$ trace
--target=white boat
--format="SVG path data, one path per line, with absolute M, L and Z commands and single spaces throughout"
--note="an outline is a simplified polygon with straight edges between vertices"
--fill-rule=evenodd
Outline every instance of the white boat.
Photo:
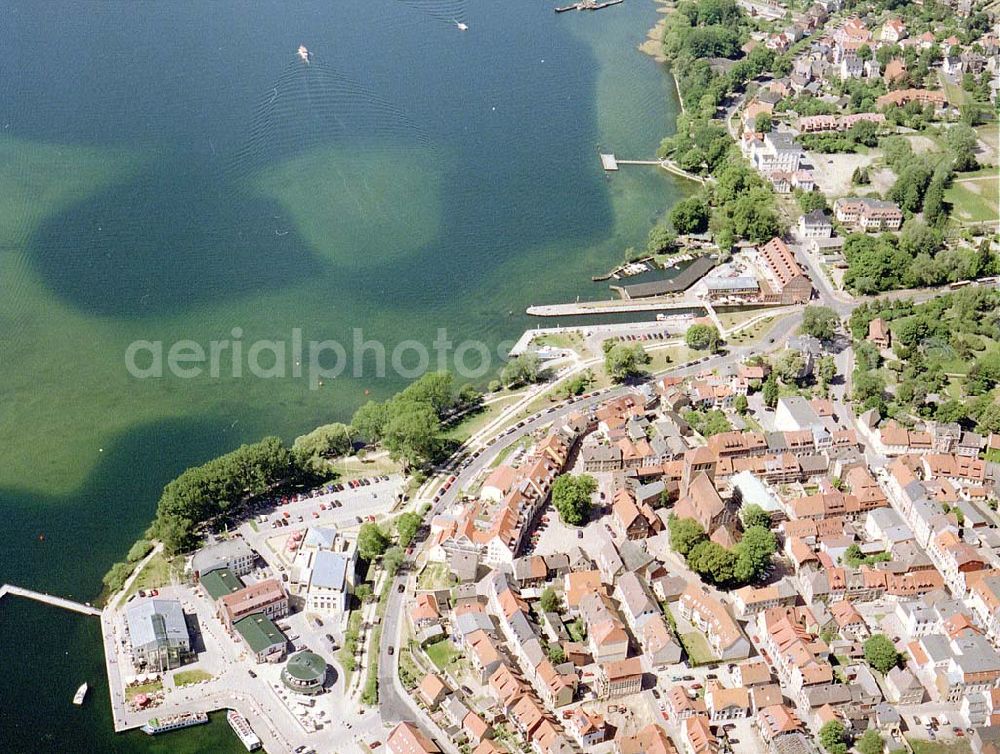
M 83 704 L 86 695 L 89 687 L 87 682 L 84 682 L 77 690 L 73 698 L 73 704 L 79 706 Z
M 302 61 L 308 64 L 310 61 L 311 54 L 305 45 L 300 45 L 298 48 L 297 53 Z
M 467 24 L 455 20 L 456 25 L 459 30 L 463 31 L 467 31 L 469 29 L 468 28 Z
M 152 718 L 147 723 L 142 726 L 141 730 L 149 735 L 155 735 L 161 733 L 188 727 L 195 725 L 207 723 L 209 720 L 207 713 L 200 712 L 198 713 L 182 713 L 161 718 Z
M 235 710 L 230 710 L 227 714 L 227 720 L 241 742 L 248 751 L 254 751 L 260 749 L 262 745 L 260 739 L 253 731 L 248 720 Z

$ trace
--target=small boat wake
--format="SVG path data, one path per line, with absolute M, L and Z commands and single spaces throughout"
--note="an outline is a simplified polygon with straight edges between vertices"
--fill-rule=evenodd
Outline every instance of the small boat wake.
M 448 24 L 456 27 L 463 32 L 469 29 L 465 21 L 467 0 L 397 0 L 401 3 L 439 22 Z

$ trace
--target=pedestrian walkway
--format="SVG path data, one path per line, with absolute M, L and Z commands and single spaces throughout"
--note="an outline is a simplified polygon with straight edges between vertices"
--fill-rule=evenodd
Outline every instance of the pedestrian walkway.
M 3 584 L 0 588 L 0 599 L 9 594 L 34 600 L 82 614 L 99 617 L 102 611 L 86 603 L 79 603 L 69 599 L 42 593 L 8 584 Z

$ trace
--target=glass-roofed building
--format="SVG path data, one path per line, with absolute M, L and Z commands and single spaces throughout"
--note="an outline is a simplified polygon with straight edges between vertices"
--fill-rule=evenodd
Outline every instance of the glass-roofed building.
M 181 604 L 178 600 L 149 598 L 136 600 L 126 608 L 126 622 L 131 645 L 133 662 L 137 668 L 160 671 L 176 668 L 189 660 L 191 655 L 190 639 Z

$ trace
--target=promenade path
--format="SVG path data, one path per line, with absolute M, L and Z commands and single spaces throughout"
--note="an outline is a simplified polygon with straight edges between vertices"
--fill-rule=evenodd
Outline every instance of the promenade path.
M 93 606 L 64 598 L 34 591 L 8 584 L 3 584 L 0 588 L 0 599 L 9 594 L 34 600 L 82 614 L 98 617 L 101 615 L 101 611 Z

